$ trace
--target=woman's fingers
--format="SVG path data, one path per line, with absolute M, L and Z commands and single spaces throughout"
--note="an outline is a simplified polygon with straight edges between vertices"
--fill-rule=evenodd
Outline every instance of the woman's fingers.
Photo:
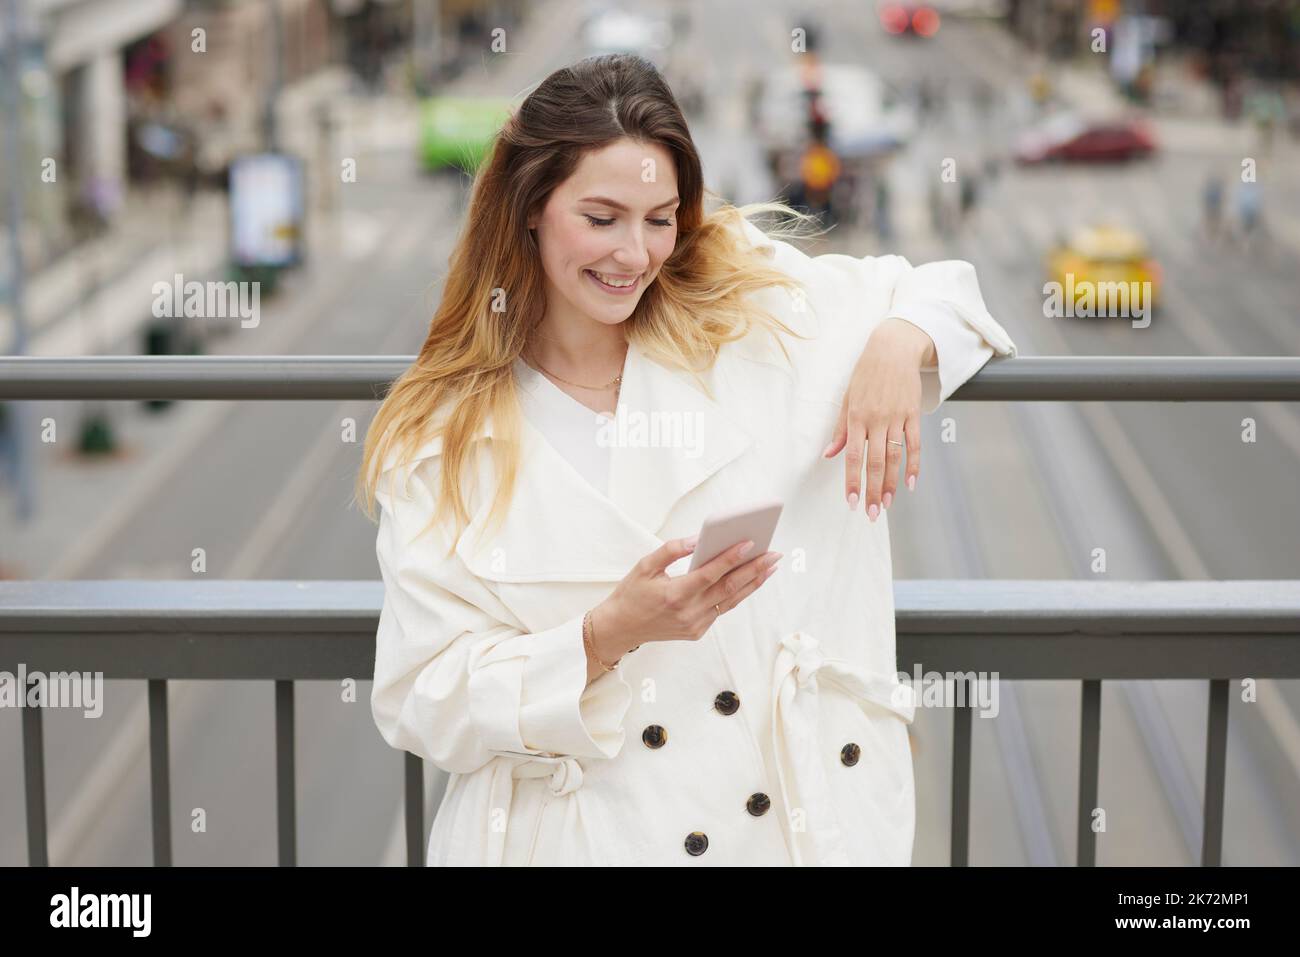
M 908 416 L 905 428 L 907 453 L 906 484 L 910 490 L 914 490 L 919 471 L 921 448 L 920 434 L 921 430 L 921 423 L 919 415 L 913 413 Z
M 889 508 L 897 488 L 903 450 L 905 448 L 903 423 L 899 422 L 890 427 L 886 444 L 884 477 L 882 489 L 881 508 Z
M 681 578 L 683 594 L 688 596 L 697 592 L 706 590 L 720 580 L 747 559 L 752 560 L 748 554 L 754 544 L 751 540 L 737 544 L 719 554 L 699 568 Z
M 653 577 L 665 571 L 667 567 L 686 555 L 691 553 L 697 543 L 698 535 L 687 538 L 671 539 L 660 545 L 657 549 L 645 556 L 638 562 L 639 570 L 648 577 Z
M 838 424 L 831 441 L 822 453 L 823 458 L 833 458 L 844 446 L 847 430 L 847 416 L 846 405 L 843 401 Z
M 846 452 L 845 460 L 846 476 L 845 494 L 850 510 L 855 510 L 862 499 L 863 448 L 866 440 L 866 430 L 862 423 L 849 414 L 847 423 Z
M 772 564 L 764 571 L 755 577 L 738 591 L 731 599 L 716 604 L 719 615 L 727 613 L 748 597 L 766 582 L 776 570 L 777 564 Z
M 871 521 L 875 521 L 881 509 L 882 488 L 885 476 L 888 423 L 882 420 L 874 423 L 868 431 L 866 439 L 867 453 L 867 485 L 866 494 L 863 500 L 867 516 Z
M 769 578 L 776 568 L 782 553 L 768 552 L 748 562 L 734 570 L 706 591 L 702 597 L 705 607 L 711 611 L 716 604 L 719 614 L 724 613 L 737 605 Z
M 888 417 L 866 421 L 861 407 L 855 412 L 846 392 L 841 408 L 839 420 L 833 438 L 822 453 L 824 458 L 831 458 L 845 450 L 845 496 L 851 510 L 862 504 L 866 517 L 874 521 L 884 509 L 891 505 L 896 496 L 904 449 L 907 453 L 906 485 L 913 490 L 919 473 L 920 443 L 920 416 L 915 409 L 894 420 Z M 865 484 L 863 480 L 864 466 L 866 471 Z

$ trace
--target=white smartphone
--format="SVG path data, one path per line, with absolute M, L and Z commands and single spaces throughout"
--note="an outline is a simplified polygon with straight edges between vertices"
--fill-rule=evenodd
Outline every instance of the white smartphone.
M 764 554 L 769 548 L 784 503 L 778 499 L 770 499 L 740 508 L 712 515 L 703 523 L 688 571 L 694 571 L 728 549 L 746 540 L 752 540 L 755 544 L 742 559 L 742 563 Z

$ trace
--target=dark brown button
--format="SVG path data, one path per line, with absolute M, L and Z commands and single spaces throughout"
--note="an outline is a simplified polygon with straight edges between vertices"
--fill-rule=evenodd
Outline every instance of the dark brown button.
M 707 850 L 708 844 L 708 840 L 707 835 L 702 832 L 692 832 L 687 837 L 685 841 L 686 852 L 693 856 L 698 856 L 702 854 Z
M 848 743 L 841 750 L 840 758 L 843 764 L 851 767 L 857 764 L 860 756 L 860 747 L 854 743 Z
M 739 698 L 733 691 L 725 691 L 720 693 L 715 697 L 714 706 L 717 711 L 724 715 L 732 715 L 739 709 Z
M 747 811 L 752 815 L 757 817 L 766 813 L 770 807 L 770 800 L 767 794 L 759 792 L 751 795 L 746 804 Z
M 655 749 L 662 747 L 667 741 L 666 731 L 661 725 L 653 724 L 646 727 L 643 732 L 642 737 L 643 742 L 647 747 Z

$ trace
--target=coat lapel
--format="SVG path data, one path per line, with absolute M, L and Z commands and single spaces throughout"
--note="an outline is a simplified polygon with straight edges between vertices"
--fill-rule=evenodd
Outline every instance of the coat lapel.
M 675 503 L 748 449 L 755 438 L 696 386 L 687 373 L 665 368 L 632 345 L 629 352 L 613 435 L 609 494 L 616 508 L 636 525 L 658 535 Z
M 634 564 L 663 543 L 659 533 L 677 502 L 739 456 L 753 443 L 754 437 L 697 387 L 687 373 L 670 369 L 652 360 L 633 343 L 628 350 L 617 412 L 603 434 L 611 444 L 609 495 L 603 494 L 587 482 L 524 416 L 521 425 L 522 451 L 515 494 L 498 533 L 486 535 L 492 494 L 485 494 L 455 549 L 471 572 L 483 578 L 504 582 L 553 581 L 620 581 Z M 479 478 L 496 490 L 491 456 L 483 455 Z M 442 442 L 437 438 L 418 449 L 417 459 L 439 454 Z M 490 416 L 474 438 L 491 438 L 493 430 Z

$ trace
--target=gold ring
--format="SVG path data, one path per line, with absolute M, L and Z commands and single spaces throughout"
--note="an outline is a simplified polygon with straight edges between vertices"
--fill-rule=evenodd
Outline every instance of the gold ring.
M 714 604 L 716 614 L 719 618 L 721 613 L 718 604 Z
M 897 445 L 901 447 L 905 444 L 896 440 L 887 440 L 889 444 Z

